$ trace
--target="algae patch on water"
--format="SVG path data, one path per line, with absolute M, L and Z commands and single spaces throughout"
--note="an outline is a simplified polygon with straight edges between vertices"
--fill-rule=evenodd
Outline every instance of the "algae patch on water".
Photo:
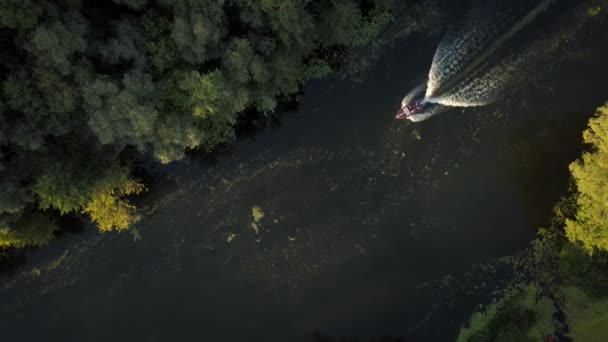
M 255 223 L 259 223 L 265 216 L 265 215 L 264 211 L 258 206 L 256 205 L 252 207 L 252 215 Z
M 417 129 L 413 129 L 411 132 L 412 137 L 416 140 L 422 140 L 422 136 L 419 130 Z
M 141 240 L 142 236 L 140 232 L 134 227 L 133 226 L 130 230 L 130 232 L 132 235 L 133 242 L 137 242 L 137 241 Z
M 596 7 L 592 7 L 587 10 L 587 14 L 592 17 L 596 16 L 601 13 L 602 9 L 600 6 L 594 6 Z
M 250 225 L 253 230 L 254 230 L 256 234 L 259 233 L 259 224 L 264 217 L 265 217 L 265 213 L 264 212 L 259 206 L 255 205 L 252 208 L 252 213 L 253 221 Z

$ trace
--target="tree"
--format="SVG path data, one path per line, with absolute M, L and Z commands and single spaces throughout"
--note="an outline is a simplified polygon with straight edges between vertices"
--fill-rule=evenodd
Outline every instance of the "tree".
M 159 0 L 160 5 L 171 10 L 173 13 L 170 23 L 170 41 L 163 44 L 174 46 L 182 60 L 190 64 L 200 64 L 219 56 L 222 39 L 227 35 L 227 26 L 224 5 L 225 1 L 221 0 Z M 149 27 L 157 26 L 152 22 L 148 21 L 145 25 Z M 168 23 L 165 20 L 162 24 L 164 32 Z
M 584 153 L 581 159 L 571 164 L 570 169 L 575 180 L 578 191 L 577 200 L 578 209 L 575 220 L 566 220 L 566 235 L 572 241 L 580 241 L 590 255 L 596 249 L 608 252 L 608 128 L 608 104 L 597 109 L 596 116 L 590 120 L 588 129 L 583 133 L 584 141 L 592 146 L 592 151 Z
M 170 20 L 162 16 L 155 12 L 147 12 L 140 18 L 139 22 L 146 36 L 145 46 L 150 59 L 149 63 L 159 72 L 162 72 L 176 65 L 177 63 L 177 56 L 176 47 L 170 36 L 170 29 L 171 25 Z
M 21 248 L 27 246 L 37 246 L 44 245 L 53 238 L 54 233 L 58 228 L 55 222 L 47 215 L 35 212 L 20 217 L 14 221 L 7 220 L 6 217 L 0 218 L 0 248 L 11 247 Z
M 600 251 L 596 251 L 593 255 L 589 255 L 586 250 L 577 244 L 566 243 L 563 247 L 559 255 L 559 273 L 566 283 L 566 284 L 575 286 L 584 290 L 588 293 L 594 296 L 601 297 L 608 295 L 608 253 Z
M 357 4 L 351 1 L 337 0 L 321 2 L 319 12 L 324 14 L 321 23 L 320 32 L 325 38 L 323 42 L 326 46 L 341 45 L 352 45 L 356 35 L 352 34 L 357 31 L 362 25 L 363 18 L 361 10 Z
M 88 28 L 88 24 L 84 18 L 79 12 L 73 11 L 61 14 L 61 18 L 44 23 L 36 27 L 30 35 L 30 39 L 25 43 L 24 48 L 31 53 L 32 56 L 36 58 L 36 62 L 41 65 L 53 68 L 62 74 L 67 75 L 73 70 L 71 66 L 77 53 L 83 53 L 87 47 L 86 35 Z
M 95 183 L 94 188 L 91 192 L 90 199 L 83 207 L 82 212 L 90 217 L 98 226 L 99 230 L 103 232 L 110 231 L 114 229 L 121 231 L 126 229 L 141 219 L 136 207 L 130 204 L 124 197 L 130 195 L 139 194 L 144 190 L 144 186 L 139 182 L 129 177 L 127 169 L 115 168 L 111 168 L 102 179 Z
M 35 26 L 43 11 L 41 7 L 31 0 L 0 0 L 0 28 L 4 27 L 12 29 L 24 30 L 29 29 Z
M 145 54 L 146 44 L 151 42 L 146 40 L 145 33 L 141 26 L 136 21 L 131 18 L 126 18 L 114 23 L 113 26 L 113 36 L 105 42 L 98 44 L 97 48 L 98 52 L 102 57 L 103 61 L 113 65 L 129 65 L 131 62 L 137 69 L 141 69 L 145 68 L 147 63 Z
M 138 194 L 144 190 L 144 186 L 138 181 L 131 178 L 127 168 L 111 166 L 101 170 L 102 164 L 83 168 L 75 165 L 70 169 L 66 169 L 64 164 L 55 164 L 44 174 L 38 178 L 33 190 L 40 199 L 39 208 L 45 210 L 51 208 L 57 209 L 63 214 L 74 212 L 81 212 L 88 215 L 98 226 L 101 231 L 123 230 L 140 220 L 140 216 L 135 208 L 123 197 L 130 195 Z
M 108 77 L 99 77 L 83 86 L 84 99 L 84 107 L 89 114 L 88 124 L 101 143 L 123 147 L 127 145 L 135 145 L 143 152 L 147 144 L 151 142 L 155 124 L 159 116 L 157 96 L 157 92 L 151 76 L 136 68 L 124 75 L 121 84 L 118 84 Z

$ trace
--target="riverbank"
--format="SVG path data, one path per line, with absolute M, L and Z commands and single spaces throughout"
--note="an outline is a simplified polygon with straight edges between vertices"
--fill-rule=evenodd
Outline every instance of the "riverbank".
M 480 311 L 473 314 L 468 324 L 462 328 L 457 341 L 538 341 L 552 336 L 557 341 L 601 341 L 608 338 L 608 287 L 605 282 L 608 277 L 608 251 L 600 247 L 586 248 L 585 244 L 599 242 L 603 231 L 608 230 L 605 220 L 598 225 L 590 225 L 585 221 L 589 214 L 581 214 L 582 207 L 579 198 L 589 195 L 588 191 L 604 191 L 601 186 L 591 188 L 579 185 L 583 180 L 579 172 L 573 176 L 571 189 L 554 208 L 554 216 L 550 226 L 539 231 L 539 237 L 531 244 L 530 253 L 515 262 L 520 265 L 515 280 L 506 287 L 500 290 L 494 302 Z M 588 156 L 605 152 L 595 144 L 584 158 L 588 168 L 598 162 Z M 592 122 L 606 121 L 608 117 L 608 105 L 599 108 Z M 577 221 L 577 229 L 590 232 L 590 237 L 584 237 L 580 231 L 578 235 L 567 235 L 568 227 Z M 604 139 L 605 132 L 595 124 L 596 139 Z M 605 172 L 594 173 L 593 178 L 596 183 L 606 176 Z M 589 128 L 585 133 L 586 140 L 592 134 Z M 576 166 L 571 166 L 571 170 L 576 170 Z M 590 200 L 586 196 L 585 203 Z

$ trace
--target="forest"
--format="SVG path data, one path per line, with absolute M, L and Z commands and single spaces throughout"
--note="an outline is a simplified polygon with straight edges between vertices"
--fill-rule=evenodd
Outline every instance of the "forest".
M 142 217 L 128 197 L 145 191 L 146 185 L 134 172 L 138 159 L 151 158 L 163 164 L 179 160 L 190 150 L 210 151 L 234 138 L 240 113 L 253 112 L 265 115 L 274 111 L 280 103 L 296 95 L 304 82 L 327 75 L 345 49 L 367 43 L 392 20 L 388 2 L 344 0 L 304 1 L 290 0 L 220 0 L 117 0 L 104 2 L 80 0 L 1 0 L 0 9 L 0 247 L 36 246 L 49 242 L 57 228 L 56 217 L 78 212 L 91 218 L 100 231 L 125 230 Z

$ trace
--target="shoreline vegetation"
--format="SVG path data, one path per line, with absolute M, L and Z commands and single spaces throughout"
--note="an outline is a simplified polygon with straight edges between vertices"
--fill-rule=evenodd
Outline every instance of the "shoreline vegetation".
M 313 2 L 275 1 L 114 0 L 108 2 L 7 0 L 0 4 L 0 222 L 0 250 L 47 244 L 58 230 L 57 218 L 64 215 L 81 214 L 89 217 L 101 232 L 126 230 L 141 219 L 141 213 L 129 199 L 146 190 L 146 185 L 135 171 L 141 159 L 151 159 L 164 164 L 183 159 L 186 153 L 194 150 L 211 151 L 235 138 L 235 127 L 247 112 L 267 117 L 276 110 L 278 104 L 295 96 L 308 81 L 326 76 L 337 67 L 349 49 L 367 44 L 393 21 L 393 1 L 326 0 Z
M 281 107 L 296 100 L 305 84 L 339 70 L 342 76 L 360 81 L 380 47 L 415 33 L 430 35 L 439 33 L 440 1 L 346 0 L 299 1 L 117 0 L 103 2 L 56 0 L 35 1 L 6 0 L 0 6 L 0 257 L 16 249 L 45 245 L 62 231 L 60 222 L 67 216 L 85 216 L 95 224 L 100 232 L 127 231 L 146 214 L 133 203 L 151 186 L 146 167 L 183 160 L 189 153 L 210 153 L 229 145 L 241 130 L 252 130 L 251 124 L 261 118 L 272 118 Z
M 468 324 L 461 328 L 457 341 L 542 341 L 552 336 L 554 340 L 595 341 L 608 340 L 608 251 L 606 240 L 608 233 L 608 210 L 605 205 L 608 194 L 608 103 L 597 109 L 595 116 L 589 120 L 589 125 L 583 134 L 584 142 L 589 145 L 588 151 L 583 153 L 580 159 L 570 164 L 571 178 L 570 190 L 554 208 L 554 215 L 549 227 L 539 229 L 538 236 L 532 243 L 529 253 L 518 261 L 518 274 L 513 282 L 497 292 L 494 301 L 473 314 Z

